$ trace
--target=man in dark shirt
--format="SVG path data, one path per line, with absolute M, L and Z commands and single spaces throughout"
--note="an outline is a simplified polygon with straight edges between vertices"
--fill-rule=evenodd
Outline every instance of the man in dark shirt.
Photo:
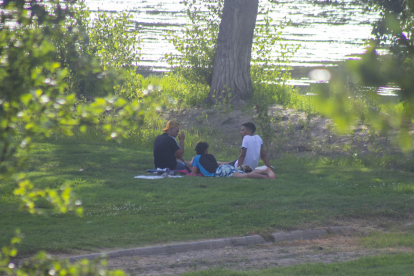
M 169 121 L 164 129 L 163 128 L 164 133 L 156 138 L 154 142 L 154 149 L 153 151 L 155 168 L 162 168 L 160 169 L 168 168 L 172 170 L 185 170 L 186 163 L 183 159 L 185 134 L 182 131 L 179 136 L 179 124 L 175 121 Z M 175 138 L 178 134 L 179 141 L 181 142 L 179 146 Z

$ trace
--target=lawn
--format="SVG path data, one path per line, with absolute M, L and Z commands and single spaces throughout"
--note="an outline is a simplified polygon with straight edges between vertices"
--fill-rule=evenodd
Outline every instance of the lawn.
M 34 216 L 18 211 L 18 201 L 11 195 L 12 188 L 9 183 L 0 183 L 0 246 L 7 245 L 17 227 L 26 235 L 19 248 L 22 253 L 31 253 L 41 249 L 51 252 L 64 252 L 95 251 L 119 248 L 127 248 L 173 242 L 254 234 L 263 234 L 285 230 L 345 224 L 351 220 L 370 221 L 394 221 L 407 219 L 412 213 L 414 205 L 414 186 L 412 173 L 392 170 L 341 166 L 328 166 L 295 158 L 271 161 L 275 168 L 276 180 L 185 177 L 178 179 L 145 180 L 134 179 L 134 175 L 143 174 L 146 168 L 153 168 L 152 149 L 129 144 L 118 144 L 110 142 L 80 142 L 75 139 L 50 139 L 37 143 L 24 172 L 39 187 L 57 187 L 70 182 L 76 195 L 83 202 L 84 216 L 80 218 L 72 214 L 56 214 L 49 211 L 50 205 L 45 201 L 39 202 L 38 207 L 48 211 L 46 216 Z M 187 148 L 185 158 L 189 159 L 193 151 Z M 218 153 L 218 159 L 229 158 Z
M 414 256 L 411 254 L 396 254 L 398 255 L 380 256 L 363 258 L 353 261 L 341 263 L 324 264 L 322 263 L 299 265 L 281 268 L 266 269 L 262 270 L 245 272 L 232 271 L 219 269 L 182 274 L 184 276 L 205 276 L 209 275 L 224 276 L 276 276 L 322 275 L 327 275 L 331 276 L 335 275 L 360 276 L 358 275 L 371 276 L 409 276 L 413 275 L 414 265 Z

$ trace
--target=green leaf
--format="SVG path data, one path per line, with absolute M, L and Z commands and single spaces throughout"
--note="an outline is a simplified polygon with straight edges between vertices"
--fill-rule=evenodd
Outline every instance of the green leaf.
M 17 244 L 21 242 L 21 238 L 19 237 L 13 237 L 11 241 L 11 244 Z
M 25 105 L 28 105 L 29 101 L 32 99 L 32 95 L 27 93 L 28 94 L 23 94 L 20 98 L 21 102 Z
M 404 129 L 401 129 L 398 136 L 398 142 L 403 151 L 407 153 L 413 150 L 412 138 L 409 133 L 408 130 Z

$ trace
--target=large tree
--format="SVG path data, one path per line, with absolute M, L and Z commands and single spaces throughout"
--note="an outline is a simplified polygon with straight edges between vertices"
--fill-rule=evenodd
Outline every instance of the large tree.
M 217 48 L 214 61 L 214 68 L 210 91 L 206 101 L 213 103 L 227 101 L 233 103 L 251 98 L 253 94 L 252 84 L 250 74 L 250 64 L 254 30 L 258 11 L 258 0 L 226 0 L 224 4 L 221 23 L 220 24 L 217 44 Z

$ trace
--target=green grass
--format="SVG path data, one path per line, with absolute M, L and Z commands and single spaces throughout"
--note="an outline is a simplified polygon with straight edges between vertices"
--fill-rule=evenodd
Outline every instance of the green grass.
M 29 253 L 42 249 L 52 252 L 72 252 L 76 250 L 96 250 L 114 248 L 129 248 L 152 244 L 262 233 L 293 229 L 340 224 L 352 219 L 373 220 L 395 220 L 408 218 L 414 207 L 412 190 L 404 188 L 413 184 L 412 176 L 408 173 L 384 170 L 315 164 L 294 158 L 270 162 L 276 167 L 277 180 L 257 180 L 251 179 L 186 177 L 181 179 L 146 180 L 134 179 L 134 175 L 143 174 L 145 169 L 153 167 L 152 149 L 129 144 L 120 145 L 110 142 L 80 143 L 75 139 L 51 139 L 37 143 L 24 172 L 38 187 L 50 187 L 59 188 L 62 184 L 70 182 L 77 196 L 83 201 L 84 217 L 80 218 L 72 214 L 55 214 L 51 212 L 49 216 L 33 216 L 18 211 L 18 201 L 11 195 L 12 187 L 7 183 L 0 183 L 0 246 L 7 245 L 16 228 L 20 228 L 25 235 L 19 251 Z M 49 211 L 50 206 L 46 201 L 40 201 L 37 206 Z M 186 149 L 186 159 L 191 158 L 192 150 Z M 220 152 L 214 152 L 222 160 L 225 156 Z
M 402 233 L 372 233 L 368 236 L 361 239 L 363 245 L 369 248 L 402 248 L 400 247 L 413 248 L 414 246 L 414 227 L 410 227 L 408 230 Z
M 227 276 L 242 276 L 247 275 L 252 276 L 256 275 L 265 276 L 277 276 L 281 275 L 285 276 L 306 275 L 344 275 L 385 276 L 389 276 L 393 275 L 398 276 L 409 275 L 413 275 L 414 267 L 414 256 L 411 254 L 397 254 L 399 255 L 394 255 L 370 257 L 363 258 L 353 261 L 341 263 L 324 264 L 322 263 L 298 265 L 288 267 L 280 268 L 267 269 L 255 271 L 242 272 L 218 269 L 195 272 L 183 274 L 183 276 L 202 276 L 206 275 Z

